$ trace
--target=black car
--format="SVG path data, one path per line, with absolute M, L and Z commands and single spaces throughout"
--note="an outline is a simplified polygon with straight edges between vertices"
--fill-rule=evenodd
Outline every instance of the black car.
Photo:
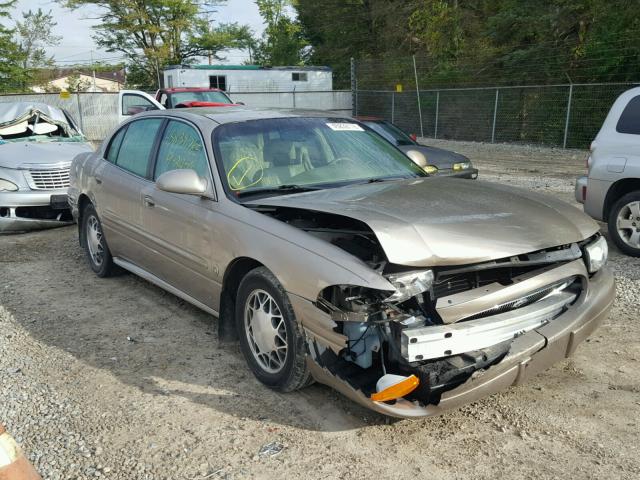
M 374 117 L 355 117 L 359 120 L 399 148 L 406 153 L 413 150 L 422 153 L 427 161 L 427 166 L 423 168 L 429 173 L 433 175 L 446 176 L 452 176 L 473 179 L 477 178 L 478 174 L 478 170 L 474 168 L 470 159 L 465 156 L 455 152 L 431 146 L 422 145 L 417 142 L 414 135 L 409 135 L 393 124 L 380 118 Z

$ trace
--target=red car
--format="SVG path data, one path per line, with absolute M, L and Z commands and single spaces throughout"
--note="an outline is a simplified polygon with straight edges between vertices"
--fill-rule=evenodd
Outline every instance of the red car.
M 224 107 L 236 105 L 242 105 L 242 103 L 234 103 L 224 91 L 213 88 L 183 87 L 181 88 L 167 88 L 158 90 L 156 94 L 155 98 L 147 93 L 136 90 L 123 90 L 119 92 L 119 121 L 122 122 L 128 117 L 144 111 L 196 107 Z
M 234 105 L 234 102 L 227 96 L 225 92 L 219 89 L 209 88 L 191 88 L 184 87 L 180 88 L 166 88 L 157 91 L 155 99 L 167 109 L 184 107 L 217 106 L 225 106 Z

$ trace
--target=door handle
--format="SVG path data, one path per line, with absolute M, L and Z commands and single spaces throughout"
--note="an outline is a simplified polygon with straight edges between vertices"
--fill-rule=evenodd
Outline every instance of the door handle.
M 95 176 L 95 180 L 97 184 L 102 184 L 102 180 L 100 176 Z
M 143 198 L 143 202 L 145 206 L 150 207 L 154 207 L 155 205 L 154 199 L 150 196 L 149 195 L 145 195 Z

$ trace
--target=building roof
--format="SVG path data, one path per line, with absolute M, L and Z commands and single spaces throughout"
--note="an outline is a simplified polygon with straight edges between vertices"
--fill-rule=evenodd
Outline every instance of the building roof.
M 49 82 L 74 75 L 78 75 L 93 76 L 92 70 L 83 68 L 79 69 L 73 68 L 69 68 L 65 69 L 57 69 L 51 79 L 47 80 Z M 125 84 L 125 74 L 123 69 L 118 70 L 108 71 L 96 71 L 95 75 L 97 79 L 107 80 L 116 82 L 120 84 Z

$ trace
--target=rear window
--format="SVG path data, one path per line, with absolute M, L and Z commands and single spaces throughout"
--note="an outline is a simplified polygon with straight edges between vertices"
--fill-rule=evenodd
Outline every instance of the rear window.
M 127 126 L 123 127 L 125 128 L 120 129 L 117 133 L 113 138 L 110 143 L 106 157 L 107 160 L 112 163 L 115 163 L 117 158 L 118 153 L 127 128 Z
M 117 157 L 116 164 L 120 167 L 134 174 L 142 177 L 146 177 L 149 166 L 150 157 L 157 133 L 162 123 L 162 119 L 146 119 L 133 122 L 129 124 L 118 152 Z
M 637 96 L 630 100 L 619 119 L 616 128 L 617 132 L 620 133 L 640 135 L 640 96 Z

